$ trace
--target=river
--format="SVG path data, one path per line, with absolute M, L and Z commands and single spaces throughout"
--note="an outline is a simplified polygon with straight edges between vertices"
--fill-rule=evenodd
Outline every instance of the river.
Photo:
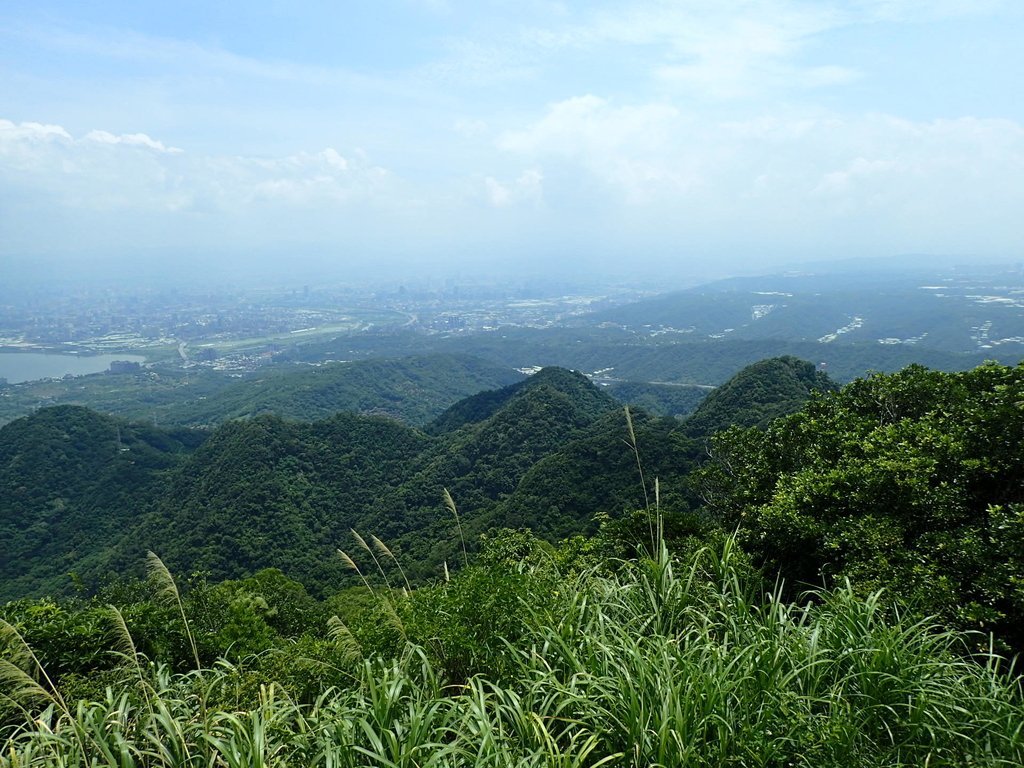
M 75 355 L 56 353 L 26 352 L 0 352 L 0 379 L 5 379 L 11 384 L 48 378 L 59 378 L 69 374 L 76 376 L 106 371 L 112 361 L 122 361 L 143 362 L 145 358 L 137 355 L 115 354 L 89 355 Z

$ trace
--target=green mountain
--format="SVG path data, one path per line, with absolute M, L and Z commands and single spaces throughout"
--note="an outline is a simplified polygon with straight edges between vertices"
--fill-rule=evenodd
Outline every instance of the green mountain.
M 538 509 L 525 518 L 505 519 L 497 503 L 514 493 L 523 477 L 536 463 L 571 443 L 605 415 L 618 410 L 620 405 L 579 373 L 554 368 L 543 370 L 520 383 L 493 393 L 483 393 L 455 406 L 430 427 L 435 431 L 442 431 L 417 475 L 377 502 L 378 518 L 389 520 L 401 546 L 429 569 L 437 569 L 443 560 L 453 561 L 460 557 L 455 522 L 440 502 L 445 487 L 449 490 L 458 506 L 465 535 L 472 539 L 492 525 L 539 525 L 544 510 Z M 565 526 L 575 531 L 584 528 L 587 520 L 568 520 Z M 409 531 L 424 531 L 428 534 L 403 535 Z
M 572 400 L 576 418 L 589 419 L 599 415 L 615 405 L 616 400 L 602 393 L 582 374 L 551 366 L 517 384 L 500 389 L 481 392 L 463 399 L 449 408 L 426 427 L 433 433 L 450 432 L 468 424 L 481 422 L 495 415 L 503 406 L 517 399 L 526 399 L 539 390 L 543 389 L 560 391 Z
M 0 424 L 46 406 L 62 404 L 82 405 L 96 410 L 154 424 L 207 427 L 235 419 L 271 413 L 285 418 L 308 421 L 325 418 L 340 410 L 383 416 L 422 426 L 464 396 L 514 383 L 524 377 L 510 367 L 462 354 L 440 353 L 300 365 L 285 363 L 271 365 L 240 379 L 207 369 L 146 368 L 134 373 L 103 374 L 20 384 L 4 388 L 0 400 Z
M 204 434 L 182 430 L 160 430 L 110 417 L 73 405 L 42 410 L 0 428 L 0 538 L 3 554 L 0 558 L 0 599 L 28 592 L 60 592 L 70 585 L 66 574 L 95 567 L 103 551 L 126 530 L 135 526 L 141 514 L 158 500 L 167 477 L 204 438 Z
M 639 410 L 632 414 L 640 462 L 627 440 L 627 423 L 621 408 L 598 419 L 573 440 L 536 462 L 524 475 L 512 493 L 490 512 L 492 518 L 506 526 L 528 525 L 551 539 L 564 536 L 593 523 L 594 514 L 603 513 L 613 518 L 654 504 L 654 480 L 658 479 L 662 510 L 683 513 L 700 504 L 688 483 L 688 474 L 704 457 L 704 444 L 710 436 L 733 425 L 762 427 L 774 419 L 802 409 L 815 391 L 833 391 L 837 386 L 812 364 L 789 356 L 759 362 L 745 368 L 720 387 L 708 393 L 694 413 L 680 424 L 677 419 L 652 417 Z
M 165 419 L 173 424 L 208 425 L 270 413 L 283 418 L 308 421 L 326 418 L 339 411 L 385 416 L 413 425 L 425 424 L 455 402 L 479 391 L 509 385 L 523 377 L 515 371 L 465 355 L 438 354 L 392 359 L 376 359 L 326 364 L 297 371 L 293 368 L 272 368 L 258 378 L 237 382 L 199 401 L 182 402 L 167 410 Z
M 711 394 L 687 422 L 634 412 L 635 453 L 621 404 L 581 374 L 551 367 L 512 385 L 466 398 L 444 412 L 424 432 L 389 418 L 340 412 L 324 420 L 299 422 L 268 415 L 228 422 L 207 433 L 133 425 L 74 406 L 45 409 L 0 429 L 0 525 L 10 543 L 0 598 L 70 588 L 65 574 L 72 569 L 91 585 L 113 574 L 137 572 L 147 550 L 154 550 L 178 573 L 202 572 L 215 581 L 242 577 L 268 567 L 278 568 L 321 596 L 352 578 L 336 551 L 359 546 L 349 530 L 377 536 L 400 555 L 411 576 L 425 579 L 461 562 L 463 539 L 472 547 L 482 532 L 499 527 L 529 527 L 552 540 L 596 528 L 595 515 L 622 516 L 654 504 L 656 477 L 663 510 L 683 513 L 698 505 L 685 479 L 702 455 L 703 437 L 730 424 L 754 424 L 801 407 L 813 391 L 831 385 L 810 363 L 784 357 L 751 366 Z M 444 504 L 445 488 L 457 504 L 458 520 Z
M 684 422 L 684 432 L 693 437 L 707 436 L 732 426 L 764 427 L 774 419 L 799 410 L 811 397 L 814 392 L 834 391 L 839 387 L 824 373 L 818 370 L 812 363 L 788 356 L 765 360 L 746 367 L 724 384 L 710 393 Z
M 681 512 L 690 507 L 684 480 L 692 462 L 686 443 L 679 441 L 678 423 L 675 419 L 651 417 L 641 411 L 631 414 L 641 464 L 628 440 L 628 427 L 622 407 L 596 421 L 577 438 L 536 462 L 524 475 L 514 491 L 491 512 L 491 519 L 503 526 L 514 527 L 529 526 L 542 535 L 556 540 L 582 530 L 594 531 L 597 524 L 595 517 L 602 514 L 614 518 L 655 504 L 654 482 L 658 478 L 662 508 Z
M 1 597 L 66 588 L 63 574 L 74 568 L 89 582 L 136 567 L 147 549 L 157 551 L 177 573 L 205 572 L 215 580 L 242 576 L 266 567 L 277 567 L 321 593 L 349 576 L 335 549 L 352 545 L 351 528 L 376 535 L 404 552 L 414 573 L 430 573 L 459 548 L 451 514 L 443 506 L 444 487 L 457 499 L 470 541 L 489 524 L 502 524 L 491 512 L 537 462 L 568 444 L 619 404 L 578 374 L 560 370 L 545 370 L 494 395 L 500 405 L 461 419 L 458 428 L 430 435 L 387 418 L 340 413 L 322 421 L 294 422 L 270 415 L 230 422 L 215 429 L 203 443 L 199 433 L 132 426 L 78 407 L 49 408 L 3 427 L 4 461 L 0 478 L 4 531 L 16 535 Z M 20 499 L 29 493 L 37 500 L 30 507 Z
M 369 521 L 366 513 L 375 498 L 408 477 L 429 440 L 424 434 L 389 419 L 342 413 L 314 423 L 289 422 L 269 415 L 223 425 L 166 482 L 160 503 L 120 545 L 122 567 L 130 567 L 146 549 L 158 550 L 169 566 L 180 572 L 204 571 L 214 580 L 239 577 L 269 566 L 278 568 L 317 588 L 344 580 L 346 570 L 334 550 L 350 538 L 349 528 L 364 528 Z

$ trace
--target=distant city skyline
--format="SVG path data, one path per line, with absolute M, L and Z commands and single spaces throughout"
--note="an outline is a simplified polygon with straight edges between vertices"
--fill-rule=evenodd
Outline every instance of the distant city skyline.
M 226 275 L 248 272 L 288 275 L 513 273 L 557 275 L 604 273 L 706 278 L 809 261 L 933 253 L 956 261 L 1024 260 L 1024 101 L 1019 96 L 1024 67 L 1024 5 L 1007 0 L 706 0 L 598 2 L 411 0 L 287 4 L 276 2 L 80 3 L 10 0 L 0 7 L 0 273 L 40 277 L 85 273 Z

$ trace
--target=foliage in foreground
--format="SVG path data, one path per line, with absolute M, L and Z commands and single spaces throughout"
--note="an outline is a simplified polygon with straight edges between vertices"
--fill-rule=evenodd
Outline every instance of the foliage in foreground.
M 937 615 L 947 626 L 993 632 L 1003 647 L 1016 653 L 1024 651 L 1024 402 L 1024 364 L 1013 367 L 988 364 L 963 373 L 944 373 L 913 365 L 893 375 L 878 375 L 851 383 L 840 392 L 814 400 L 796 414 L 773 422 L 765 431 L 731 429 L 712 438 L 712 462 L 696 475 L 706 510 L 730 530 L 739 529 L 742 546 L 768 574 L 779 573 L 791 585 L 851 582 L 862 596 L 884 587 L 925 613 Z
M 122 680 L 95 701 L 70 702 L 9 663 L 3 665 L 9 696 L 22 692 L 26 718 L 0 734 L 7 742 L 0 766 L 61 766 L 91 764 L 127 766 L 816 766 L 1021 765 L 1024 761 L 1024 701 L 1020 687 L 996 656 L 967 658 L 963 637 L 888 611 L 877 594 L 862 600 L 848 588 L 818 594 L 807 604 L 783 603 L 776 594 L 764 595 L 729 539 L 717 553 L 706 549 L 679 563 L 665 552 L 608 576 L 587 574 L 559 583 L 550 562 L 518 572 L 487 563 L 428 591 L 381 597 L 403 642 L 394 655 L 377 652 L 334 623 L 342 681 L 305 702 L 274 682 L 262 683 L 252 700 L 242 693 L 251 660 L 180 674 L 148 665 L 125 646 Z M 509 608 L 522 620 L 505 642 L 480 643 L 463 679 L 451 673 L 442 649 L 460 619 L 447 610 L 457 602 L 470 616 L 488 568 L 520 602 Z M 32 660 L 14 639 L 12 659 L 33 672 Z

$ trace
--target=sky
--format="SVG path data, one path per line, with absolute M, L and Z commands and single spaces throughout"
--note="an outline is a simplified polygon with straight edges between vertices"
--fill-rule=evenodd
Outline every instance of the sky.
M 75 274 L 225 276 L 245 274 L 368 276 L 481 274 L 634 275 L 667 281 L 771 269 L 804 261 L 924 254 L 987 262 L 1024 259 L 1024 4 L 1017 0 L 638 0 L 575 2 L 535 0 L 358 0 L 311 2 L 210 0 L 76 2 L 5 0 L 0 5 L 0 276 Z

